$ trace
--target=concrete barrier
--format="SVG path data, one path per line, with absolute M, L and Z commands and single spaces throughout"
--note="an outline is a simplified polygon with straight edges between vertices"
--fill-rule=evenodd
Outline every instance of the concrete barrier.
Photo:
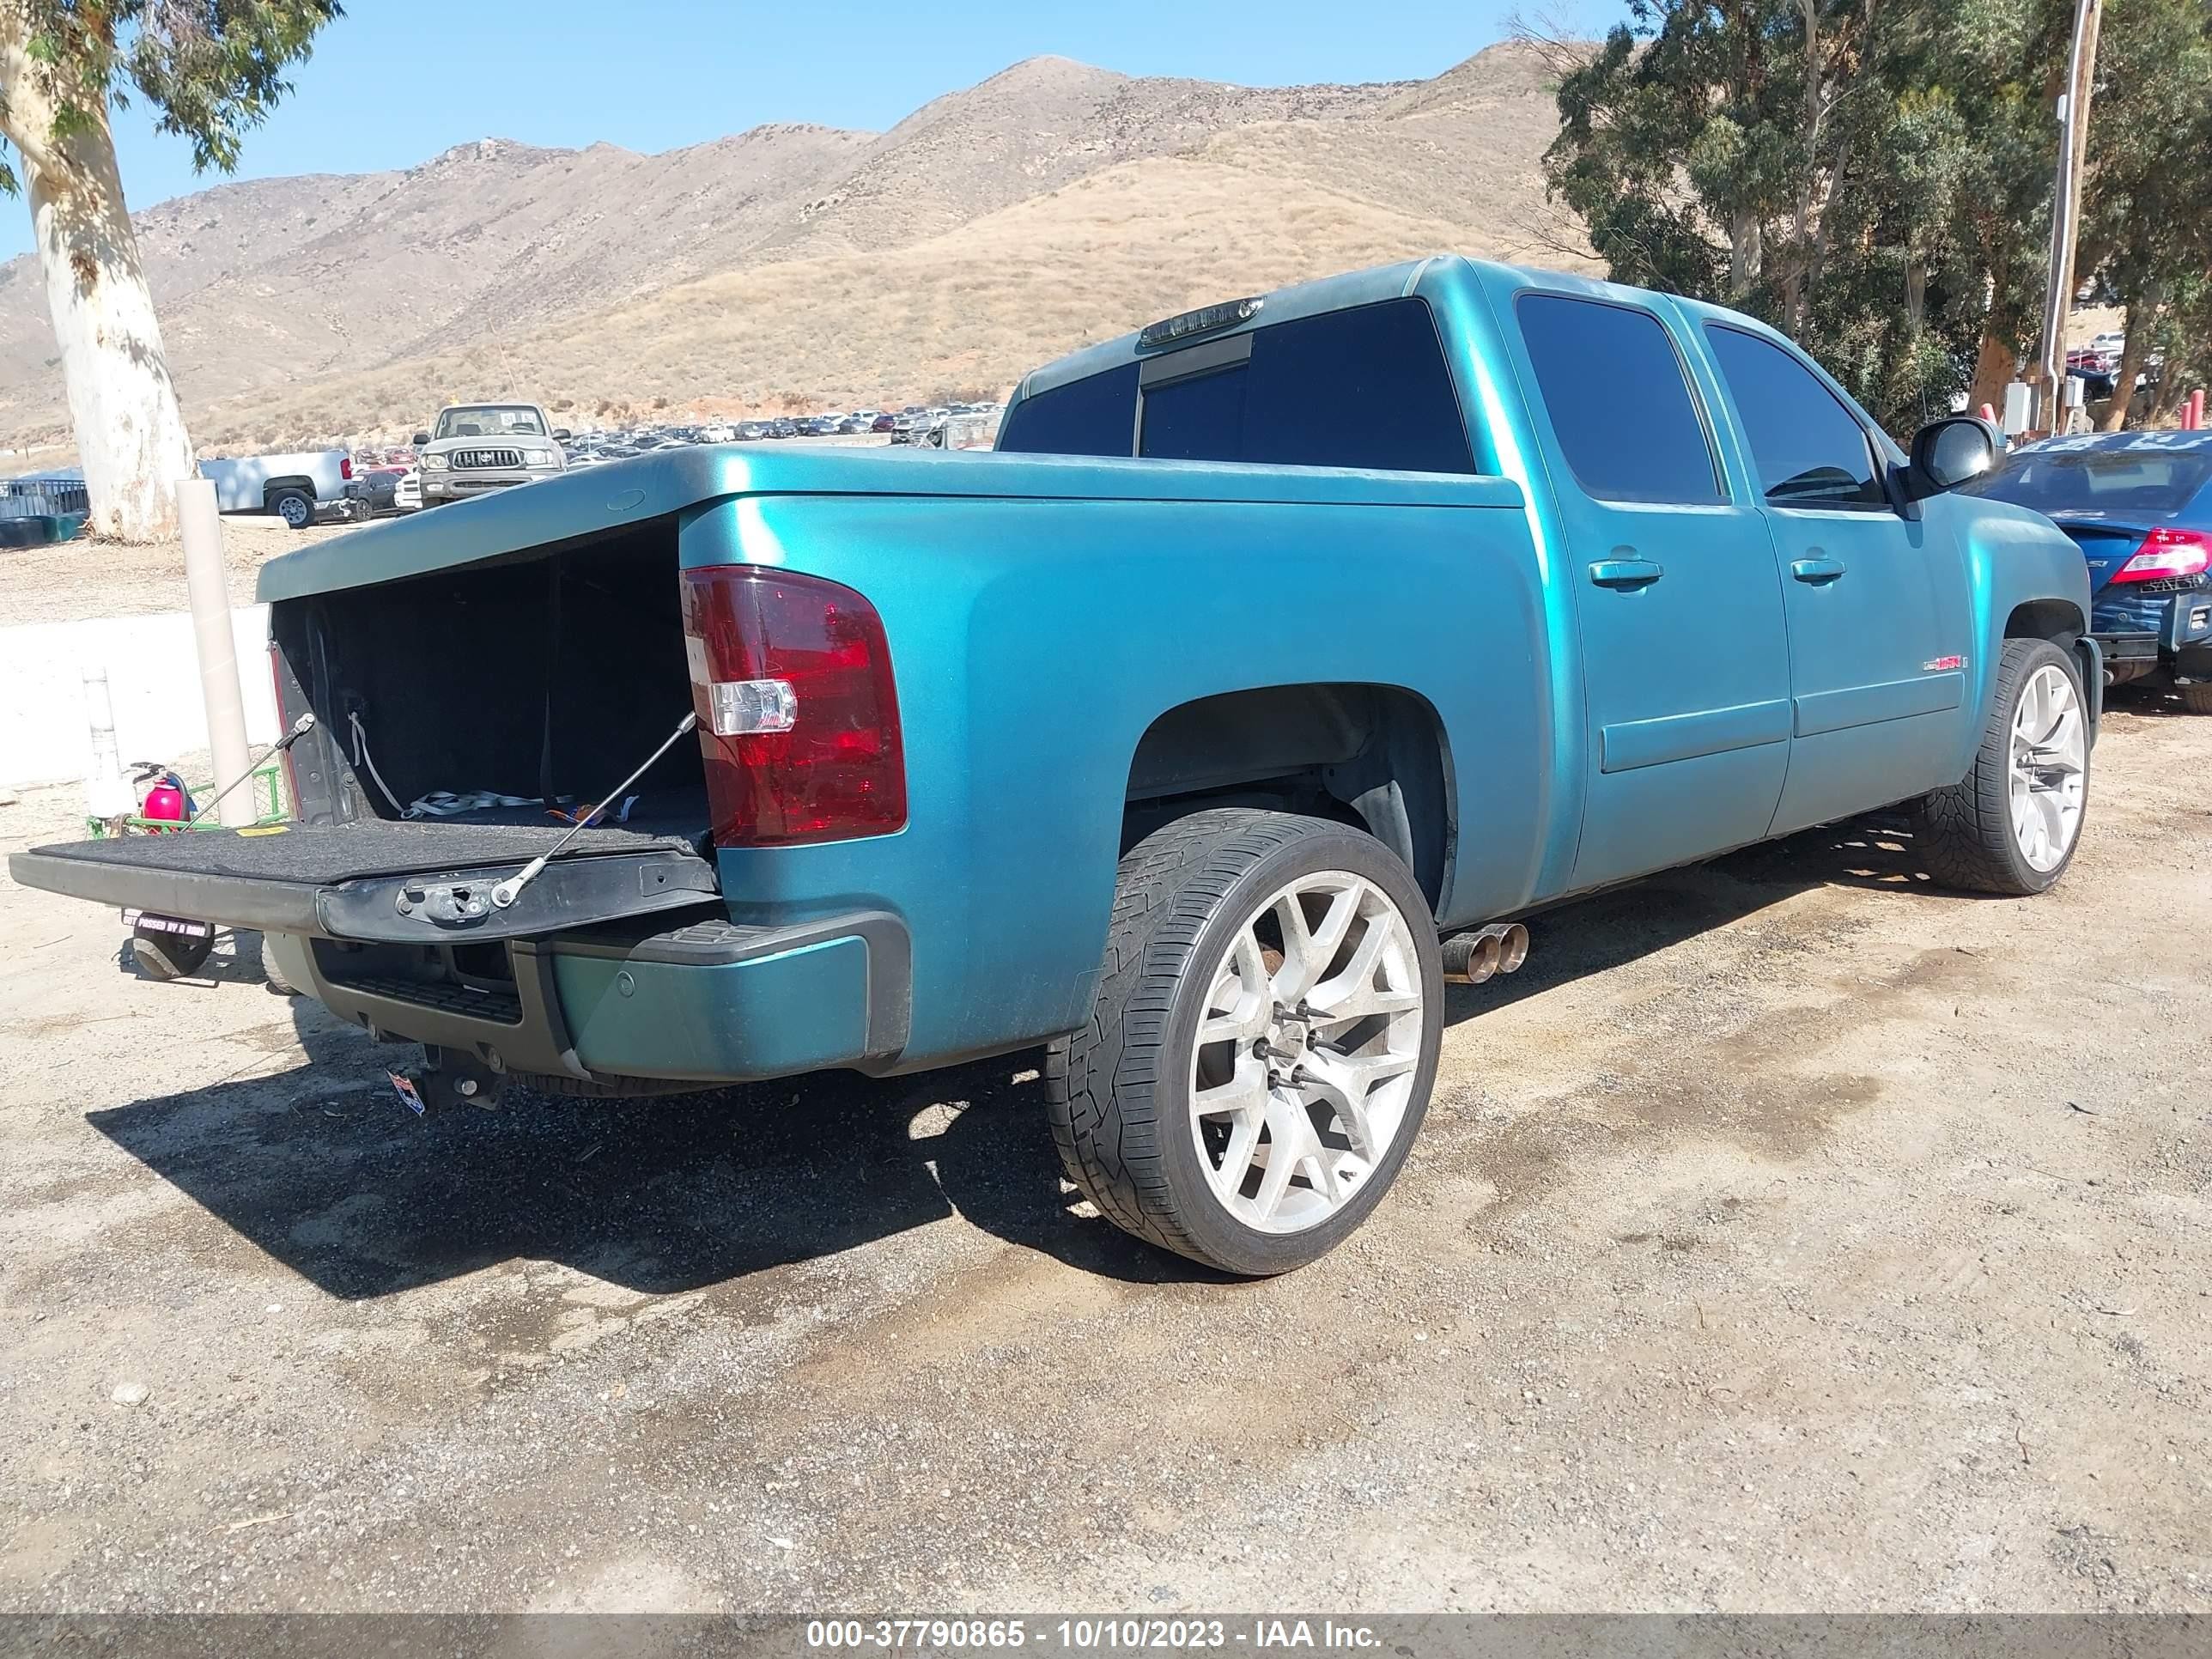
M 191 616 L 182 612 L 0 627 L 0 787 L 81 781 L 91 769 L 90 730 L 84 700 L 83 672 L 88 665 L 104 666 L 109 679 L 118 745 L 123 761 L 173 761 L 210 746 Z M 272 684 L 266 668 L 267 607 L 252 605 L 232 612 L 249 742 L 258 747 L 279 736 Z

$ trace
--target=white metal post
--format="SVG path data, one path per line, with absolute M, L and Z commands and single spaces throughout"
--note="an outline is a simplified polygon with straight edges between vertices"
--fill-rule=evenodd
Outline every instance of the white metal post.
M 246 774 L 250 763 L 215 486 L 211 481 L 195 477 L 179 481 L 175 487 L 183 543 L 186 579 L 213 762 L 213 789 L 227 789 Z M 242 785 L 225 794 L 216 806 L 217 821 L 227 826 L 249 825 L 255 820 L 253 790 Z
M 87 664 L 82 672 L 86 711 L 90 733 L 92 763 L 85 781 L 88 815 L 104 822 L 133 814 L 139 806 L 134 790 L 123 774 L 114 727 L 111 690 L 105 665 Z

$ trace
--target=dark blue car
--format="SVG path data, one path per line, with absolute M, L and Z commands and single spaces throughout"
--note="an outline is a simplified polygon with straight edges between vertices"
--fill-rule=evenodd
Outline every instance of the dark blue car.
M 1967 487 L 1968 491 L 2028 507 L 2048 515 L 2084 549 L 2093 593 L 2092 629 L 2100 642 L 2112 683 L 2173 686 L 2193 713 L 2212 714 L 2212 431 L 2145 431 L 2054 438 L 2016 449 L 1991 477 Z

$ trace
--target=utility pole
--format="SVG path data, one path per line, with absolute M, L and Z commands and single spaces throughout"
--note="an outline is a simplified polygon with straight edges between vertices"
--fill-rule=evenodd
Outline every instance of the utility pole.
M 2040 428 L 2055 432 L 2063 416 L 2064 332 L 2075 285 L 2075 264 L 2078 240 L 2080 194 L 2103 0 L 2076 0 L 2067 87 L 2058 100 L 2060 137 L 2039 390 Z

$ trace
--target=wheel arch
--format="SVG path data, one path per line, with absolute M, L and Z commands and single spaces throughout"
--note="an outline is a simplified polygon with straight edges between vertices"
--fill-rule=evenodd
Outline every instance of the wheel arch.
M 1294 682 L 1209 694 L 1164 710 L 1145 729 L 1131 756 L 1124 793 L 1124 847 L 1175 818 L 1222 805 L 1266 805 L 1332 817 L 1364 828 L 1405 862 L 1435 913 L 1442 914 L 1449 896 L 1457 842 L 1456 788 L 1452 755 L 1443 720 L 1429 698 L 1403 685 L 1367 682 Z
M 2043 638 L 2070 652 L 2075 641 L 2087 631 L 2087 619 L 2070 600 L 2041 597 L 2016 604 L 2008 615 L 2002 635 L 2005 639 Z
M 265 506 L 280 494 L 295 491 L 306 494 L 311 501 L 319 499 L 313 479 L 304 475 L 289 475 L 264 480 L 263 486 L 263 500 Z
M 2107 673 L 2100 648 L 2091 634 L 2089 620 L 2071 601 L 2045 598 L 2021 601 L 2007 616 L 2004 639 L 2042 639 L 2057 647 L 2074 660 L 2094 740 L 2100 729 Z

